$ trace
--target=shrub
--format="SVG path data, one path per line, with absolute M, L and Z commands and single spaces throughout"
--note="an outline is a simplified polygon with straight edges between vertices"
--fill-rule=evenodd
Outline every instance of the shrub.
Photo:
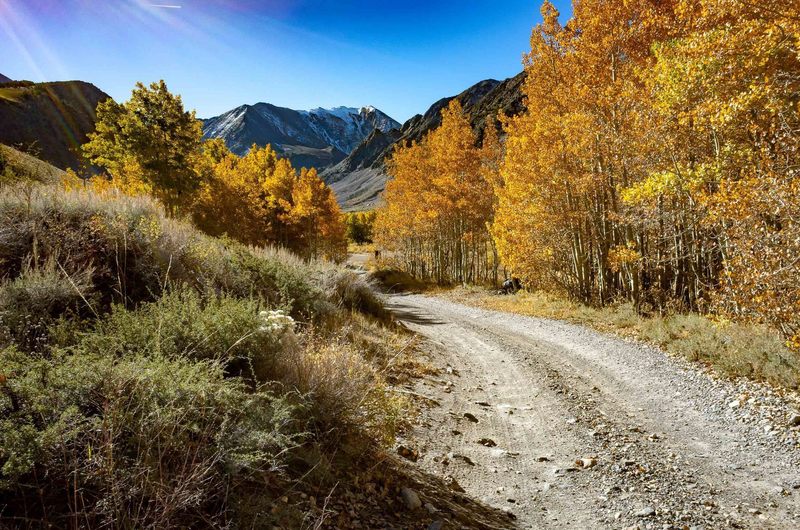
M 93 311 L 92 301 L 96 297 L 91 282 L 91 268 L 71 276 L 58 269 L 55 260 L 50 260 L 42 269 L 26 265 L 19 277 L 0 283 L 0 343 L 13 343 L 26 351 L 44 351 L 50 339 L 50 329 L 58 319 L 69 316 L 79 317 Z
M 89 190 L 63 191 L 50 187 L 8 187 L 0 189 L 0 277 L 17 278 L 29 262 L 41 263 L 57 258 L 71 275 L 92 268 L 91 284 L 100 297 L 99 311 L 107 311 L 115 303 L 131 306 L 158 298 L 168 284 L 187 284 L 204 293 L 227 293 L 238 297 L 253 296 L 262 298 L 271 305 L 285 307 L 296 317 L 307 318 L 324 316 L 331 310 L 317 284 L 319 276 L 313 266 L 304 265 L 286 252 L 249 248 L 240 244 L 203 235 L 189 225 L 166 218 L 162 209 L 152 200 L 142 197 L 132 197 L 111 193 L 103 197 Z
M 383 268 L 372 273 L 371 277 L 388 292 L 402 292 L 406 291 L 415 292 L 420 292 L 425 290 L 427 286 L 425 283 L 417 279 L 406 272 L 393 268 Z
M 324 459 L 323 447 L 338 451 L 341 436 L 388 443 L 402 420 L 403 401 L 389 394 L 378 370 L 392 351 L 374 331 L 387 329 L 350 311 L 383 316 L 383 306 L 364 279 L 317 261 L 306 262 L 283 250 L 247 247 L 233 241 L 205 236 L 187 224 L 167 219 L 161 208 L 149 199 L 29 186 L 0 188 L 0 384 L 0 519 L 16 526 L 114 526 L 134 528 L 233 526 L 239 521 L 238 506 L 269 505 L 269 492 L 264 488 L 299 453 L 287 450 L 300 442 Z M 295 321 L 303 324 L 295 335 Z
M 120 359 L 84 352 L 70 354 L 55 352 L 51 359 L 5 350 L 0 357 L 0 462 L 0 511 L 4 520 L 22 525 L 26 520 L 54 526 L 103 526 L 151 528 L 206 526 L 225 517 L 226 496 L 253 473 L 277 472 L 281 452 L 296 441 L 291 429 L 291 410 L 283 401 L 261 391 L 249 392 L 239 380 L 225 378 L 222 364 L 152 356 Z
M 331 268 L 323 277 L 322 288 L 328 298 L 334 305 L 351 311 L 355 311 L 381 319 L 388 319 L 388 314 L 381 299 L 376 293 L 374 288 L 365 276 L 348 270 Z
M 256 299 L 238 299 L 223 295 L 212 295 L 204 299 L 192 289 L 177 289 L 166 293 L 159 301 L 145 304 L 131 312 L 117 305 L 108 317 L 100 321 L 95 329 L 79 338 L 78 347 L 83 351 L 111 354 L 121 358 L 132 356 L 161 356 L 171 359 L 183 358 L 199 361 L 214 361 L 222 363 L 228 375 L 243 375 L 258 382 L 268 382 L 273 376 L 276 356 L 284 347 L 282 330 L 265 329 L 263 317 L 259 313 L 263 308 Z
M 321 336 L 309 336 L 299 354 L 283 356 L 281 366 L 281 381 L 304 396 L 306 410 L 310 424 L 308 429 L 315 432 L 319 441 L 337 441 L 342 437 L 355 434 L 366 434 L 382 443 L 392 440 L 401 421 L 404 404 L 398 397 L 389 395 L 382 379 L 373 366 L 350 344 L 343 340 Z

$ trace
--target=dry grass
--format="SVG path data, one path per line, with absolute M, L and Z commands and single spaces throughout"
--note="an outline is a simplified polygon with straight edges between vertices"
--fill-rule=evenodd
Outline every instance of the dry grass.
M 390 381 L 410 365 L 409 338 L 393 327 L 366 277 L 320 262 L 307 262 L 281 249 L 255 248 L 201 234 L 189 224 L 168 218 L 154 200 L 116 195 L 101 196 L 86 190 L 68 192 L 56 186 L 16 184 L 0 187 L 0 463 L 0 513 L 25 527 L 44 523 L 72 527 L 75 517 L 87 526 L 163 527 L 230 526 L 274 526 L 270 509 L 244 513 L 244 505 L 270 507 L 276 497 L 268 485 L 278 480 L 298 485 L 306 470 L 293 467 L 301 443 L 309 466 L 320 469 L 346 446 L 355 446 L 360 456 L 390 443 L 410 416 L 407 400 L 390 389 Z M 286 332 L 273 335 L 269 314 L 288 321 Z M 97 426 L 113 426 L 113 436 L 104 434 Z
M 59 182 L 66 174 L 65 172 L 48 163 L 38 159 L 28 154 L 8 146 L 0 144 L 0 182 L 16 180 L 20 179 L 43 183 L 50 183 Z
M 377 246 L 373 243 L 357 244 L 358 243 L 348 242 L 348 253 L 365 253 L 374 254 Z
M 637 314 L 631 304 L 623 304 L 601 308 L 593 308 L 548 294 L 537 292 L 503 296 L 481 289 L 461 288 L 439 293 L 444 297 L 473 306 L 536 317 L 555 319 L 588 326 L 601 331 L 639 340 L 655 345 L 668 352 L 708 366 L 725 375 L 765 381 L 777 386 L 795 389 L 800 385 L 800 357 L 786 347 L 779 334 L 763 326 L 731 322 L 723 319 L 694 314 L 678 314 L 645 318 Z
M 387 292 L 421 292 L 429 290 L 431 286 L 417 279 L 406 272 L 396 269 L 379 267 L 378 269 L 370 273 L 372 279 Z

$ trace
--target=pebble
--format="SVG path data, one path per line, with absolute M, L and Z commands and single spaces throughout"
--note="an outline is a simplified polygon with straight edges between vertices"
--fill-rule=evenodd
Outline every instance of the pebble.
M 411 461 L 416 462 L 419 456 L 418 452 L 413 449 L 403 445 L 399 445 L 396 450 L 397 454 Z
M 657 511 L 652 507 L 648 506 L 638 510 L 635 514 L 635 516 L 640 517 L 651 517 L 655 515 Z
M 478 423 L 479 420 L 472 414 L 470 413 L 464 413 L 464 418 L 474 423 Z
M 407 487 L 403 487 L 400 492 L 403 501 L 408 509 L 412 511 L 416 510 L 422 507 L 422 503 L 417 493 L 412 489 Z

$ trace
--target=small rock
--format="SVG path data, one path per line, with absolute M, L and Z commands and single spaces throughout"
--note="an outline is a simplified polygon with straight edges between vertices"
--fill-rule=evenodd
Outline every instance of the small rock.
M 475 403 L 480 406 L 485 407 L 489 407 L 490 405 L 488 402 L 484 401 L 476 401 Z
M 403 445 L 399 445 L 396 450 L 397 454 L 411 461 L 416 462 L 419 456 L 418 452 L 410 448 Z
M 434 514 L 438 512 L 438 511 L 434 505 L 430 503 L 425 503 L 424 506 L 425 510 L 429 512 L 427 513 Z
M 494 447 L 498 444 L 491 439 L 489 438 L 483 438 L 478 441 L 478 443 L 486 447 Z
M 478 423 L 479 420 L 472 414 L 470 413 L 464 413 L 464 418 L 465 418 L 471 422 L 476 423 Z
M 588 469 L 594 467 L 597 463 L 597 459 L 593 457 L 586 457 L 588 458 L 583 458 L 575 460 L 575 465 L 580 468 L 584 469 Z
M 789 419 L 788 424 L 791 426 L 799 426 L 800 424 L 800 414 L 793 414 Z
M 406 505 L 408 509 L 413 511 L 422 507 L 422 503 L 417 493 L 412 489 L 407 487 L 403 487 L 400 492 L 403 501 Z
M 449 455 L 452 460 L 460 460 L 467 464 L 468 465 L 473 466 L 475 465 L 473 461 L 468 457 L 464 455 L 451 453 L 452 456 Z
M 648 506 L 638 510 L 635 514 L 635 516 L 640 517 L 651 517 L 655 515 L 657 511 L 653 508 Z
M 456 480 L 454 477 L 448 475 L 444 479 L 445 484 L 452 490 L 457 492 L 464 493 L 465 491 Z
M 551 460 L 546 456 L 541 456 L 537 457 L 537 462 L 548 462 Z
M 435 520 L 437 521 L 433 521 L 428 527 L 428 530 L 441 530 L 444 526 L 444 521 L 440 520 Z
M 732 409 L 735 409 L 740 407 L 740 403 L 738 399 L 736 400 L 734 400 L 728 403 L 728 407 Z

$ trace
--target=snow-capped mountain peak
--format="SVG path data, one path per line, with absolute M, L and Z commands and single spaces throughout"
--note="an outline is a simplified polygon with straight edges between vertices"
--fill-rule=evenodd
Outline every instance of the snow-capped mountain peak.
M 399 128 L 400 124 L 384 113 L 372 106 L 358 108 L 342 106 L 328 109 L 320 108 L 299 111 L 263 103 L 243 105 L 216 117 L 204 120 L 204 135 L 208 138 L 218 137 L 224 139 L 229 148 L 237 154 L 245 154 L 254 143 L 258 145 L 270 144 L 299 164 L 298 151 L 303 153 L 302 163 L 321 168 L 337 162 L 346 156 L 376 129 L 386 132 L 394 128 Z M 308 156 L 309 150 L 323 152 L 320 156 Z

